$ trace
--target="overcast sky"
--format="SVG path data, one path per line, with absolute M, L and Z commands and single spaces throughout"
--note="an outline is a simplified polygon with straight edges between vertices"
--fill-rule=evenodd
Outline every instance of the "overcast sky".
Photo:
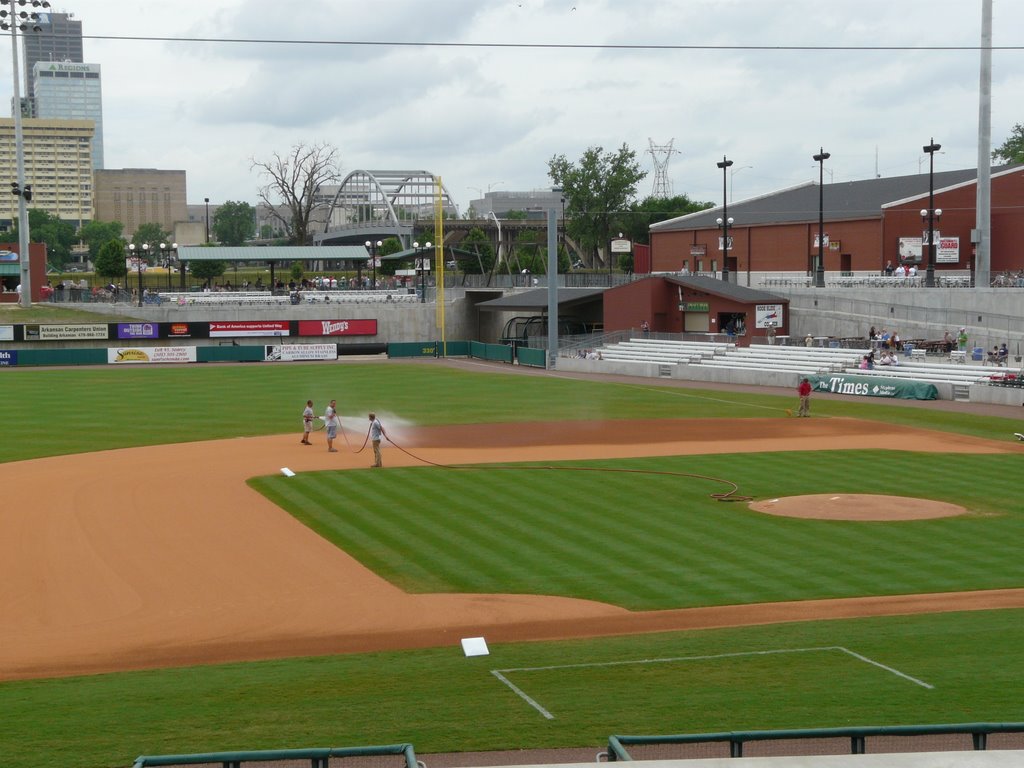
M 928 172 L 921 148 L 933 137 L 944 149 L 935 158 L 936 170 L 976 167 L 982 0 L 338 0 L 187 0 L 129 3 L 124 0 L 67 0 L 53 9 L 70 12 L 83 22 L 85 61 L 102 65 L 106 168 L 149 167 L 186 170 L 188 202 L 256 201 L 261 179 L 251 168 L 251 158 L 266 159 L 299 143 L 327 142 L 337 147 L 343 169 L 424 169 L 440 175 L 463 212 L 480 190 L 529 190 L 550 187 L 546 161 L 560 153 L 575 161 L 588 146 L 631 147 L 649 176 L 639 185 L 640 197 L 650 194 L 655 174 L 648 141 L 675 147 L 667 170 L 675 192 L 720 204 L 724 177 L 715 164 L 726 155 L 735 162 L 727 179 L 735 200 L 818 178 L 812 156 L 822 147 L 833 155 L 826 165 L 825 182 Z M 998 146 L 1024 118 L 1024 1 L 994 0 L 993 146 Z M 0 98 L 9 103 L 11 56 L 0 54 Z M 201 42 L 198 37 L 264 42 Z

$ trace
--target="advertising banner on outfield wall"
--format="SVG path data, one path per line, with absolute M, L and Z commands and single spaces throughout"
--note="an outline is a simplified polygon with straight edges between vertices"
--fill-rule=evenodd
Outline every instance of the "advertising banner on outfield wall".
M 876 377 L 861 375 L 838 374 L 807 375 L 814 391 L 857 396 L 925 400 L 937 400 L 938 392 L 934 385 L 916 381 L 895 379 L 891 377 Z
M 111 348 L 107 349 L 108 357 L 108 363 L 113 364 L 185 363 L 197 362 L 197 347 L 176 346 L 174 347 L 137 347 Z
M 14 325 L 0 325 L 0 341 L 12 341 L 14 338 Z
M 116 325 L 118 339 L 153 339 L 158 338 L 158 324 L 154 323 L 136 322 L 138 323 L 120 323 Z
M 9 351 L 5 350 L 0 350 L 0 366 L 17 366 L 18 353 L 14 350 Z
M 68 340 L 105 340 L 109 338 L 108 324 L 25 324 L 24 329 L 25 341 Z
M 337 348 L 336 344 L 288 344 L 284 345 L 265 345 L 265 361 L 303 361 L 334 360 L 338 359 Z
M 377 335 L 377 319 L 355 319 L 353 320 L 308 321 L 298 321 L 298 336 L 338 336 Z
M 209 322 L 209 337 L 271 336 L 290 336 L 289 321 L 234 321 L 232 322 Z
M 173 322 L 160 324 L 160 338 L 176 338 L 180 339 L 199 338 L 209 338 L 209 332 L 208 323 Z

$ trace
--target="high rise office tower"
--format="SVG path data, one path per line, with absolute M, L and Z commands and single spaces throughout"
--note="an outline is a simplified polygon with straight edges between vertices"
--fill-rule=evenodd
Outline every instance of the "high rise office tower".
M 25 86 L 24 93 L 29 98 L 34 92 L 34 65 L 38 62 L 68 62 L 83 63 L 82 22 L 73 18 L 69 13 L 40 13 L 40 31 L 22 35 Z
M 93 169 L 104 168 L 103 145 L 103 125 L 100 65 L 86 63 L 40 62 L 34 64 L 33 71 L 35 115 L 41 119 L 78 120 L 92 120 L 95 126 L 91 150 Z

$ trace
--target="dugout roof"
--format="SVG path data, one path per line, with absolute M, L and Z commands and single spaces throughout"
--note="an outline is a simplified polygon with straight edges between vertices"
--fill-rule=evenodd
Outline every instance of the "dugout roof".
M 502 297 L 477 304 L 478 309 L 486 311 L 546 312 L 548 305 L 548 291 L 545 287 L 507 295 Z M 573 309 L 585 304 L 600 300 L 606 288 L 557 288 L 557 302 L 559 309 Z

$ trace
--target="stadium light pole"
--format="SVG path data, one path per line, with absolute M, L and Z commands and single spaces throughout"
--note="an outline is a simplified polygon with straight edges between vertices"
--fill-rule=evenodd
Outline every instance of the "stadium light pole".
M 717 220 L 718 224 L 723 228 L 723 259 L 722 280 L 728 282 L 729 276 L 728 255 L 729 251 L 728 228 L 733 220 L 728 217 L 728 197 L 727 193 L 728 171 L 729 167 L 733 165 L 733 161 L 729 160 L 723 155 L 723 160 L 717 163 L 717 167 L 723 170 L 723 216 Z
M 45 0 L 0 0 L 0 29 L 11 32 L 13 92 L 16 166 L 16 181 L 12 186 L 12 193 L 18 196 L 18 216 L 20 283 L 22 291 L 19 300 L 21 307 L 30 308 L 32 303 L 29 225 L 27 203 L 31 198 L 31 188 L 25 184 L 25 167 L 17 37 L 19 31 L 41 32 L 39 12 L 35 10 L 24 10 L 28 4 L 34 9 L 50 9 L 50 3 Z M 14 9 L 16 5 L 23 7 L 19 12 Z
M 210 239 L 210 228 L 209 209 L 209 205 L 210 199 L 207 197 L 204 198 L 205 210 L 205 243 L 209 245 Z
M 818 261 L 815 273 L 815 286 L 821 288 L 825 287 L 824 266 L 824 255 L 825 251 L 824 242 L 824 220 L 823 187 L 824 161 L 830 158 L 830 153 L 826 152 L 821 147 L 819 153 L 812 156 L 813 160 L 819 164 L 819 222 L 818 245 Z
M 936 255 L 934 226 L 936 217 L 941 217 L 941 210 L 936 211 L 934 203 L 934 154 L 941 149 L 941 145 L 937 144 L 932 137 L 929 145 L 923 146 L 923 151 L 929 155 L 929 208 L 921 211 L 922 218 L 927 219 L 928 231 L 928 261 L 925 284 L 928 287 L 935 287 L 935 259 Z

